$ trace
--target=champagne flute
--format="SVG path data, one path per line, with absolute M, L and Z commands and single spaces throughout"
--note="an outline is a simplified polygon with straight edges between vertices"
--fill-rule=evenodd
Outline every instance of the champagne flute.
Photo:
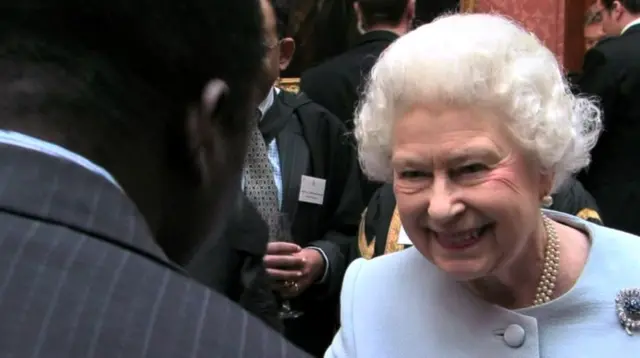
M 280 213 L 278 220 L 278 235 L 275 241 L 283 242 L 287 242 L 294 243 L 294 241 L 291 232 L 291 223 L 287 214 L 285 213 Z M 300 317 L 304 312 L 294 310 L 291 308 L 290 301 L 281 297 L 279 297 L 281 301 L 280 304 L 280 310 L 278 314 L 280 319 L 294 319 Z

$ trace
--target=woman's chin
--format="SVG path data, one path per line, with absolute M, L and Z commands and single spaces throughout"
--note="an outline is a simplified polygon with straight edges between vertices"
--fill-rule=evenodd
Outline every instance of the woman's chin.
M 457 281 L 469 281 L 484 277 L 487 275 L 489 270 L 485 260 L 470 259 L 464 260 L 453 260 L 449 259 L 441 260 L 435 259 L 434 264 L 442 271 Z

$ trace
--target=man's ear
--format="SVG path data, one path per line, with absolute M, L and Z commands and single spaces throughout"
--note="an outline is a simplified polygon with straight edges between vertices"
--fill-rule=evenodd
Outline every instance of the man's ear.
M 610 13 L 611 15 L 616 21 L 620 21 L 624 14 L 626 9 L 625 8 L 622 4 L 621 2 L 617 0 L 613 2 L 613 6 L 611 9 Z
M 294 55 L 295 51 L 295 42 L 293 38 L 287 37 L 280 41 L 280 50 L 279 67 L 280 71 L 284 71 L 289 65 Z
M 217 79 L 212 79 L 204 87 L 201 96 L 200 102 L 191 106 L 188 111 L 188 115 L 186 125 L 186 133 L 189 150 L 193 163 L 197 169 L 202 183 L 209 183 L 211 178 L 211 169 L 209 163 L 213 162 L 214 149 L 215 143 L 215 123 L 214 118 L 221 102 L 228 90 L 228 88 L 224 81 Z

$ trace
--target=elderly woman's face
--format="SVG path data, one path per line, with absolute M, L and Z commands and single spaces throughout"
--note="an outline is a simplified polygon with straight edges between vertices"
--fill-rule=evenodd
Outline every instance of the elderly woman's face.
M 484 277 L 509 264 L 532 244 L 530 239 L 538 224 L 540 199 L 550 191 L 552 178 L 542 173 L 538 165 L 526 155 L 497 117 L 478 109 L 432 111 L 418 107 L 396 122 L 393 133 L 392 162 L 394 173 L 394 189 L 403 226 L 417 249 L 436 266 L 460 280 L 469 280 Z

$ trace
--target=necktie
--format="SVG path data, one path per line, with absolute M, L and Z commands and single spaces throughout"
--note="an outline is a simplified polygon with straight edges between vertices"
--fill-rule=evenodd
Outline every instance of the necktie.
M 277 191 L 273 174 L 273 170 L 269 161 L 267 147 L 263 137 L 258 127 L 258 121 L 260 117 L 260 113 L 258 113 L 258 118 L 255 122 L 251 134 L 249 147 L 245 161 L 244 170 L 245 190 L 245 194 L 254 205 L 269 227 L 269 241 L 277 241 L 280 214 Z

